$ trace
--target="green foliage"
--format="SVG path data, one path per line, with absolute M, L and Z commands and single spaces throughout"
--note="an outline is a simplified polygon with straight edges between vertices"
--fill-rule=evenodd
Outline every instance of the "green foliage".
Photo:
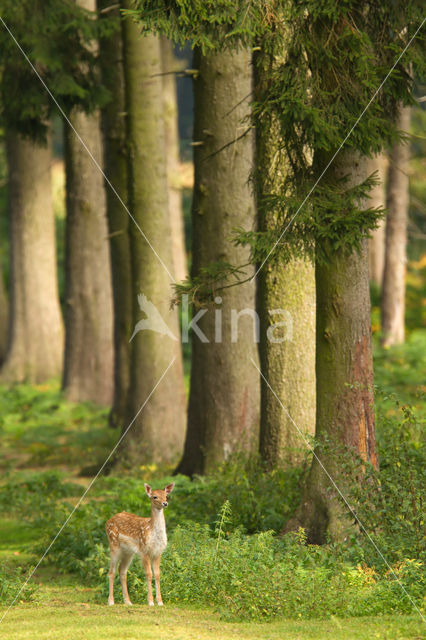
M 172 479 L 177 482 L 166 515 L 169 543 L 162 561 L 163 597 L 169 603 L 215 607 L 224 619 L 267 620 L 280 616 L 305 619 L 335 616 L 360 616 L 413 611 L 412 599 L 421 609 L 424 590 L 424 481 L 424 399 L 419 388 L 426 352 L 426 334 L 414 331 L 406 345 L 385 350 L 375 348 L 376 382 L 381 391 L 377 395 L 377 432 L 381 474 L 367 468 L 362 484 L 358 485 L 360 467 L 351 459 L 342 461 L 347 483 L 344 490 L 363 524 L 392 567 L 388 568 L 363 532 L 351 527 L 343 544 L 307 545 L 304 532 L 277 537 L 299 501 L 304 468 L 266 473 L 257 459 L 230 461 L 211 476 L 191 480 L 180 475 Z M 161 488 L 172 478 L 159 476 L 159 471 L 154 466 L 137 469 L 138 476 L 100 477 L 85 501 L 73 515 L 45 559 L 58 571 L 77 575 L 84 584 L 99 588 L 99 601 L 106 602 L 109 555 L 104 527 L 107 519 L 122 510 L 148 516 L 150 507 L 143 486 L 144 480 Z M 20 471 L 5 479 L 0 490 L 0 513 L 15 513 L 19 521 L 32 525 L 21 538 L 26 558 L 30 548 L 39 558 L 72 510 L 83 489 L 58 472 Z M 89 407 L 65 403 L 57 389 L 21 385 L 0 395 L 3 435 L 6 441 L 15 435 L 18 449 L 43 427 L 49 431 L 51 440 L 64 438 L 55 421 L 71 421 L 69 435 L 82 456 L 87 441 L 78 434 L 87 420 L 100 420 L 107 434 L 106 415 L 91 413 Z M 140 562 L 136 559 L 127 574 L 132 601 L 146 603 L 146 582 Z M 1 587 L 15 596 L 26 575 L 7 570 Z M 115 598 L 119 601 L 120 585 L 117 577 Z M 395 406 L 395 391 L 400 399 L 400 406 Z M 16 590 L 9 579 L 16 576 Z M 81 410 L 82 420 L 75 420 Z
M 266 476 L 258 462 L 252 461 L 245 470 L 240 464 L 230 464 L 219 470 L 216 475 L 206 478 L 197 478 L 193 481 L 184 476 L 173 477 L 176 487 L 169 499 L 170 507 L 166 514 L 168 530 L 172 531 L 179 526 L 204 526 L 220 539 L 236 530 L 249 532 L 262 531 L 274 528 L 278 531 L 295 507 L 299 499 L 301 470 L 293 470 L 288 472 L 276 471 Z M 123 510 L 149 516 L 150 506 L 145 494 L 144 483 L 148 478 L 116 477 L 100 478 L 91 492 L 92 500 L 79 507 L 49 553 L 49 559 L 57 568 L 87 576 L 88 559 L 98 545 L 106 544 L 105 522 L 116 513 Z M 67 500 L 59 501 L 57 491 L 55 496 L 40 495 L 37 499 L 37 524 L 44 521 L 45 534 L 36 551 L 42 552 L 70 513 L 72 506 Z M 152 482 L 159 487 L 166 485 L 171 479 L 166 477 Z
M 73 0 L 45 0 L 41 1 L 21 0 L 18 4 L 12 0 L 2 0 L 2 19 L 63 109 L 67 112 L 75 105 L 89 112 L 105 102 L 108 96 L 99 79 L 96 50 L 92 41 L 118 27 L 118 23 L 111 18 L 100 21 L 94 19 L 93 13 L 81 8 Z M 32 68 L 3 24 L 0 24 L 0 85 L 2 108 L 1 118 L 3 124 L 35 139 L 44 140 L 47 129 L 47 123 L 55 106 Z
M 44 525 L 56 509 L 59 501 L 66 497 L 81 495 L 82 491 L 81 486 L 64 480 L 63 474 L 54 470 L 39 472 L 24 472 L 20 474 L 14 474 L 6 477 L 0 488 L 0 513 L 9 515 L 13 514 L 23 516 L 34 524 L 40 523 Z
M 423 34 L 419 29 L 423 19 L 422 4 L 414 0 L 403 6 L 390 0 L 372 3 L 368 0 L 348 0 L 344 2 L 309 0 L 257 0 L 248 3 L 223 0 L 216 2 L 153 0 L 136 0 L 133 11 L 127 12 L 145 28 L 160 32 L 182 44 L 189 41 L 207 55 L 211 51 L 225 47 L 253 46 L 255 78 L 253 108 L 253 119 L 258 139 L 274 145 L 274 166 L 281 169 L 274 172 L 273 187 L 268 187 L 268 168 L 261 162 L 254 175 L 259 208 L 259 225 L 257 231 L 237 233 L 236 242 L 250 246 L 252 263 L 262 263 L 265 259 L 285 261 L 306 251 L 317 260 L 326 260 L 329 252 L 354 250 L 376 225 L 383 211 L 365 207 L 363 201 L 374 181 L 374 175 L 360 180 L 358 185 L 350 181 L 360 156 L 380 152 L 403 135 L 395 129 L 394 118 L 399 104 L 413 104 L 413 72 L 421 74 L 424 69 L 422 50 Z M 213 266 L 196 280 L 177 288 L 177 294 L 190 293 L 199 303 L 212 298 L 221 287 L 238 285 L 241 278 L 235 278 L 235 265 L 215 275 Z
M 416 330 L 410 334 L 405 344 L 399 345 L 384 349 L 377 345 L 374 350 L 374 364 L 375 380 L 378 390 L 376 397 L 376 405 L 378 412 L 378 434 L 380 443 L 381 425 L 382 419 L 396 414 L 396 402 L 402 405 L 407 405 L 415 409 L 420 421 L 426 419 L 426 407 L 425 398 L 426 388 L 422 384 L 426 367 L 426 330 Z
M 422 562 L 426 562 L 426 549 L 424 499 L 424 488 L 426 480 L 425 458 L 426 450 L 424 435 L 425 422 L 421 423 L 417 420 L 413 409 L 408 406 L 402 406 L 396 416 L 379 415 L 380 428 L 379 433 L 380 472 L 370 468 L 361 476 L 359 482 L 354 482 L 351 487 L 351 499 L 356 506 L 357 515 L 387 561 L 391 563 L 402 562 L 406 559 Z M 382 559 L 365 537 L 365 531 L 360 531 L 361 540 L 353 541 L 362 547 L 362 559 L 383 571 L 386 567 Z
M 214 534 L 205 525 L 178 526 L 170 537 L 169 545 L 162 558 L 162 592 L 166 602 L 213 606 L 227 619 L 266 620 L 278 616 L 309 619 L 334 616 L 360 616 L 397 611 L 411 611 L 412 605 L 408 598 L 401 597 L 402 591 L 394 577 L 389 575 L 381 576 L 365 565 L 354 566 L 346 562 L 343 553 L 337 548 L 323 548 L 306 544 L 304 530 L 277 540 L 271 531 L 248 536 L 238 530 L 225 536 L 222 529 Z M 101 581 L 101 599 L 105 602 L 108 592 L 107 574 L 108 556 L 104 545 L 98 545 L 86 560 L 85 567 L 88 577 Z M 417 602 L 421 603 L 422 593 L 418 583 L 422 569 L 421 563 L 406 560 L 397 567 L 398 575 Z M 136 603 L 145 603 L 147 594 L 144 574 L 140 563 L 136 560 L 128 574 L 128 586 L 131 600 Z M 119 587 L 117 579 L 116 595 L 119 602 Z
M 426 328 L 426 252 L 417 262 L 411 261 L 407 264 L 406 287 L 406 294 L 405 327 L 408 332 L 420 327 Z
M 54 381 L 43 385 L 17 385 L 13 387 L 0 387 L 0 431 L 2 438 L 2 449 L 0 457 L 0 467 L 13 469 L 25 460 L 27 465 L 40 466 L 47 464 L 51 466 L 64 464 L 77 466 L 97 464 L 99 460 L 103 461 L 115 442 L 117 437 L 115 431 L 107 428 L 107 409 L 93 406 L 89 403 L 74 404 L 65 400 L 59 388 L 58 382 Z
M 144 29 L 158 31 L 182 45 L 190 41 L 193 46 L 198 46 L 202 49 L 203 53 L 227 46 L 235 46 L 235 39 L 248 43 L 252 39 L 259 9 L 262 3 L 254 2 L 248 3 L 242 0 L 179 0 L 171 2 L 170 0 L 134 0 L 134 9 L 123 12 L 128 16 L 141 21 Z
M 0 605 L 10 605 L 14 600 L 17 594 L 21 588 L 27 577 L 27 572 L 20 568 L 12 568 L 3 564 L 0 568 Z M 30 581 L 22 590 L 17 601 L 20 602 L 32 602 L 37 599 L 39 588 L 37 585 Z

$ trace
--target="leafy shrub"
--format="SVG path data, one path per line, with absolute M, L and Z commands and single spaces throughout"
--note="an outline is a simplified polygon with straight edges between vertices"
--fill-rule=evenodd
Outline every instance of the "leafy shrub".
M 361 482 L 353 482 L 350 492 L 352 500 L 356 506 L 357 515 L 387 561 L 391 563 L 398 563 L 407 559 L 426 561 L 424 514 L 424 488 L 426 480 L 425 454 L 426 446 L 421 434 L 421 427 L 413 410 L 407 406 L 399 408 L 399 415 L 395 416 L 380 415 L 379 419 L 380 427 L 378 431 L 380 459 L 380 472 L 370 468 L 361 477 Z M 353 548 L 359 550 L 361 559 L 381 571 L 387 571 L 383 560 L 377 553 L 363 531 L 352 537 Z
M 322 618 L 332 616 L 362 616 L 396 611 L 411 612 L 413 607 L 392 574 L 381 577 L 365 565 L 351 566 L 338 548 L 307 546 L 303 530 L 278 540 L 270 531 L 248 536 L 237 530 L 226 536 L 226 522 L 214 535 L 206 525 L 179 526 L 173 533 L 162 561 L 162 593 L 166 602 L 213 606 L 227 619 L 267 620 L 278 615 L 293 618 Z M 98 544 L 87 558 L 84 566 L 88 576 L 99 580 L 101 585 L 100 598 L 105 603 L 108 595 L 108 583 L 107 576 L 109 560 L 105 545 Z M 140 561 L 135 561 L 128 573 L 128 586 L 131 599 L 136 603 L 146 603 L 147 593 L 144 573 Z M 397 569 L 406 589 L 417 602 L 421 603 L 422 585 L 413 588 L 421 573 L 421 564 L 405 561 Z M 114 588 L 117 602 L 122 599 L 118 577 Z
M 0 568 L 0 603 L 3 605 L 10 605 L 14 600 L 26 579 L 26 576 L 22 568 L 13 568 L 3 565 Z M 17 601 L 20 602 L 30 602 L 36 600 L 39 586 L 30 581 L 25 586 L 19 594 Z

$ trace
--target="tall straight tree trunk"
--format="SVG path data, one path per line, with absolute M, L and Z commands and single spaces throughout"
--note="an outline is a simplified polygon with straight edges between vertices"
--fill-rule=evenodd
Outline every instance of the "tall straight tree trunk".
M 348 254 L 342 250 L 329 250 L 327 263 L 316 265 L 317 320 L 316 325 L 316 381 L 317 387 L 316 438 L 319 442 L 309 475 L 302 508 L 302 525 L 307 529 L 309 542 L 320 544 L 324 542 L 328 533 L 335 539 L 341 537 L 344 527 L 348 524 L 343 515 L 344 511 L 334 487 L 318 461 L 319 458 L 337 486 L 341 486 L 342 455 L 351 451 L 377 467 L 377 461 L 374 415 L 373 379 L 367 239 L 363 239 L 361 251 Z M 367 161 L 352 152 L 340 157 L 339 166 L 335 167 L 336 176 L 350 175 L 348 186 L 353 186 L 363 181 L 369 174 Z
M 266 265 L 259 274 L 259 285 L 258 303 L 260 322 L 260 358 L 261 370 L 272 389 L 262 380 L 261 387 L 261 409 L 260 450 L 261 456 L 269 469 L 286 466 L 294 466 L 303 459 L 306 449 L 306 437 L 314 434 L 315 430 L 315 289 L 314 268 L 308 259 L 296 259 L 287 264 Z M 282 323 L 281 327 L 273 329 L 273 323 Z M 281 404 L 276 400 L 275 393 L 280 400 Z M 278 310 L 278 314 L 268 312 Z M 305 438 L 300 435 L 299 430 L 304 434 Z
M 65 122 L 66 209 L 65 317 L 66 335 L 63 386 L 68 398 L 74 401 L 89 401 L 106 406 L 111 404 L 113 396 L 113 322 L 111 272 L 103 177 L 70 127 Z M 89 115 L 74 110 L 69 119 L 98 162 L 102 164 L 102 156 L 99 114 Z
M 0 251 L 0 366 L 3 361 L 7 347 L 8 325 L 9 305 L 7 296 L 3 277 L 3 273 L 2 256 Z
M 203 267 L 220 260 L 235 264 L 245 264 L 249 258 L 248 250 L 233 245 L 231 237 L 236 226 L 251 230 L 255 225 L 255 212 L 254 201 L 248 182 L 252 166 L 253 142 L 251 132 L 240 138 L 249 125 L 249 96 L 251 92 L 251 73 L 249 52 L 242 50 L 237 53 L 225 51 L 204 56 L 197 50 L 194 62 L 199 74 L 195 82 L 195 111 L 194 140 L 195 186 L 192 212 L 193 224 L 193 252 L 192 275 L 197 276 Z M 188 423 L 184 455 L 177 471 L 188 475 L 208 473 L 235 451 L 254 451 L 258 443 L 259 395 L 259 376 L 252 362 L 257 362 L 256 334 L 253 316 L 255 305 L 255 286 L 248 282 L 235 287 L 226 289 L 216 299 L 215 308 L 209 308 L 197 324 L 209 342 L 203 342 L 194 333 L 192 341 L 192 363 Z M 249 314 L 241 315 L 236 328 L 236 315 L 246 309 Z M 254 274 L 254 268 L 246 268 L 246 277 Z M 234 321 L 234 342 L 232 338 L 233 317 Z
M 382 344 L 387 347 L 396 344 L 403 343 L 405 338 L 405 291 L 406 261 L 407 227 L 409 200 L 409 166 L 410 150 L 409 145 L 405 142 L 393 146 L 389 158 L 388 182 L 387 191 L 387 203 L 388 213 L 386 223 L 386 247 L 383 280 L 381 313 L 382 321 Z M 400 107 L 397 123 L 398 129 L 408 134 L 410 126 L 411 107 Z
M 174 55 L 172 42 L 163 36 L 161 40 L 161 51 L 163 78 L 163 92 L 167 163 L 169 190 L 169 205 L 172 242 L 173 262 L 176 280 L 180 281 L 185 280 L 188 274 L 182 203 L 182 197 L 179 172 L 179 144 L 176 82 L 174 73 L 179 63 Z
M 306 442 L 297 429 L 301 430 L 305 436 L 314 435 L 315 426 L 315 270 L 311 260 L 300 258 L 286 264 L 270 260 L 263 266 L 258 275 L 258 308 L 260 320 L 260 369 L 271 387 L 262 379 L 261 394 L 260 453 L 268 469 L 297 464 L 306 452 Z M 286 160 L 281 153 L 276 125 L 271 116 L 265 116 L 257 128 L 256 143 L 256 187 L 258 203 L 259 229 L 263 231 L 274 228 L 277 223 L 273 212 L 265 213 L 263 203 L 264 197 L 279 194 L 286 170 Z M 263 67 L 269 63 L 259 53 L 255 59 L 256 93 L 261 100 L 264 78 Z M 273 329 L 274 323 L 282 324 Z
M 378 287 L 382 287 L 385 253 L 385 234 L 386 220 L 383 218 L 376 229 L 372 231 L 368 244 L 369 266 L 369 277 Z M 368 170 L 370 174 L 376 171 L 379 183 L 372 188 L 369 195 L 369 203 L 371 207 L 378 208 L 382 208 L 386 207 L 386 180 L 387 158 L 386 154 L 382 153 L 368 160 Z
M 111 99 L 102 112 L 102 123 L 104 147 L 104 170 L 115 191 L 106 182 L 105 186 L 110 243 L 114 309 L 114 399 L 109 421 L 113 427 L 124 423 L 130 379 L 130 345 L 129 340 L 132 329 L 132 311 L 129 224 L 133 224 L 130 219 L 126 210 L 119 198 L 127 205 L 128 201 L 127 149 L 126 143 L 125 99 L 122 38 L 120 28 L 109 36 L 100 39 L 100 56 L 104 86 L 110 91 Z M 98 0 L 99 11 L 110 7 L 110 0 Z M 113 11 L 116 18 L 121 19 L 118 6 Z M 111 17 L 111 10 L 105 14 Z
M 10 278 L 10 312 L 7 354 L 0 375 L 2 382 L 40 382 L 60 374 L 63 360 L 63 327 L 59 302 L 56 261 L 55 225 L 51 194 L 51 150 L 50 135 L 44 147 L 22 138 L 19 134 L 9 133 L 7 137 L 7 155 L 9 171 L 9 224 L 11 261 Z
M 74 401 L 89 401 L 106 406 L 112 404 L 113 394 L 113 313 L 110 258 L 106 212 L 106 205 L 103 176 L 69 125 L 65 123 L 64 128 L 66 183 L 66 210 L 65 319 L 66 336 L 63 387 L 68 398 Z M 75 109 L 70 113 L 70 121 L 98 163 L 102 165 L 102 147 L 99 112 L 89 116 Z M 96 7 L 95 0 L 76 0 L 77 4 L 93 12 Z
M 157 388 L 135 420 L 120 450 L 121 460 L 129 465 L 150 462 L 174 462 L 181 453 L 183 447 L 186 403 L 184 389 L 182 356 L 177 309 L 170 310 L 171 290 L 173 267 L 170 222 L 167 192 L 167 173 L 163 108 L 160 40 L 152 35 L 141 35 L 139 27 L 129 19 L 123 20 L 124 63 L 126 87 L 127 136 L 129 148 L 129 199 L 131 212 L 150 245 L 134 223 L 129 225 L 131 254 L 133 315 L 134 335 L 132 339 L 130 392 L 128 397 L 126 426 L 130 423 L 158 384 Z M 122 8 L 130 8 L 131 2 L 122 2 Z M 163 319 L 158 317 L 152 303 Z M 146 330 L 137 331 L 148 324 Z

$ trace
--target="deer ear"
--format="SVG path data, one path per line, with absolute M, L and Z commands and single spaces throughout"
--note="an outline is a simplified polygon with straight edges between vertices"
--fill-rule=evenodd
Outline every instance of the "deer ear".
M 175 484 L 176 483 L 172 483 L 168 485 L 164 489 L 167 495 L 171 493 L 174 488 Z
M 146 493 L 147 494 L 149 498 L 151 498 L 152 492 L 152 491 L 151 487 L 147 484 L 145 483 L 144 485 Z

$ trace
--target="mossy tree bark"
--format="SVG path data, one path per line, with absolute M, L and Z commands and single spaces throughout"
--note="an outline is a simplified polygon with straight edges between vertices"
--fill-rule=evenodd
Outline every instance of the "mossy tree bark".
M 178 121 L 177 101 L 175 72 L 179 64 L 173 52 L 172 42 L 163 36 L 161 40 L 161 50 L 163 81 L 164 118 L 165 124 L 166 146 L 169 193 L 169 204 L 174 272 L 177 281 L 184 281 L 188 274 L 187 257 L 186 253 L 181 188 L 179 170 L 179 144 Z
M 385 234 L 386 220 L 383 218 L 376 229 L 372 231 L 368 244 L 369 270 L 370 280 L 381 288 L 384 270 L 385 248 Z M 371 190 L 369 196 L 369 203 L 371 207 L 380 208 L 386 207 L 386 180 L 387 158 L 386 154 L 382 153 L 368 160 L 368 170 L 370 174 L 376 171 L 379 182 Z
M 63 326 L 59 302 L 56 259 L 55 225 L 51 194 L 51 149 L 50 134 L 44 147 L 23 138 L 18 134 L 10 132 L 7 136 L 7 154 L 9 173 L 9 191 L 10 275 L 10 313 L 7 352 L 0 375 L 2 382 L 40 382 L 60 374 L 63 360 Z
M 129 200 L 131 213 L 153 248 L 150 247 L 134 223 L 129 225 L 131 255 L 133 322 L 136 333 L 132 340 L 130 386 L 126 411 L 126 427 L 135 417 L 141 407 L 158 383 L 157 388 L 134 422 L 121 448 L 119 459 L 123 464 L 175 462 L 183 448 L 186 402 L 184 388 L 181 344 L 177 309 L 170 309 L 173 266 L 168 194 L 161 68 L 160 40 L 152 35 L 141 35 L 138 26 L 129 19 L 124 19 L 123 24 L 124 61 L 126 89 L 127 135 L 129 147 Z M 153 303 L 170 331 L 164 334 L 151 330 L 136 331 L 138 323 L 144 316 L 138 304 L 139 293 L 146 297 L 145 310 Z M 152 329 L 162 330 L 153 317 L 154 323 Z M 130 8 L 131 2 L 122 2 L 122 8 Z M 169 365 L 170 369 L 159 382 Z
M 260 360 L 261 370 L 273 391 L 262 378 L 261 385 L 260 455 L 269 469 L 297 464 L 304 456 L 306 449 L 306 440 L 300 435 L 298 428 L 306 437 L 314 434 L 315 427 L 315 271 L 312 262 L 307 258 L 294 259 L 287 263 L 275 261 L 276 255 L 264 264 L 258 275 L 258 297 L 257 302 L 260 321 Z M 286 170 L 286 160 L 280 149 L 278 130 L 272 116 L 264 115 L 256 134 L 256 188 L 258 204 L 259 229 L 264 232 L 277 226 L 277 216 L 271 211 L 265 213 L 263 203 L 265 197 L 279 193 Z M 265 75 L 262 69 L 267 63 L 258 55 L 255 59 L 255 94 L 261 95 Z M 278 396 L 279 403 L 273 392 Z
M 196 50 L 194 62 L 199 72 L 194 84 L 195 94 L 194 153 L 195 179 L 192 215 L 193 222 L 192 275 L 196 277 L 202 267 L 221 260 L 234 264 L 246 264 L 249 258 L 247 249 L 233 246 L 231 235 L 236 226 L 251 230 L 255 224 L 254 200 L 248 183 L 253 157 L 253 140 L 250 132 L 240 138 L 249 125 L 249 99 L 252 84 L 249 52 L 241 49 L 238 53 L 225 51 L 204 56 Z M 192 341 L 192 362 L 188 421 L 184 455 L 177 471 L 188 475 L 208 473 L 234 452 L 242 451 L 246 453 L 255 450 L 258 444 L 259 394 L 259 376 L 252 362 L 258 359 L 253 317 L 241 315 L 236 328 L 236 314 L 247 309 L 252 315 L 255 307 L 255 286 L 248 282 L 235 287 L 226 289 L 217 298 L 214 308 L 209 308 L 197 324 L 209 342 L 202 342 L 194 333 Z M 234 334 L 238 327 L 237 341 L 232 341 L 232 318 L 234 314 Z M 253 266 L 246 269 L 246 277 L 254 274 Z
M 316 438 L 319 443 L 316 448 L 301 509 L 301 523 L 307 530 L 309 542 L 323 544 L 328 534 L 334 539 L 338 539 L 348 524 L 344 514 L 346 510 L 319 461 L 319 459 L 338 487 L 342 485 L 342 456 L 354 453 L 374 466 L 378 466 L 375 431 L 369 285 L 367 239 L 363 239 L 360 251 L 349 254 L 341 249 L 329 250 L 327 262 L 316 266 L 317 321 L 316 326 L 316 383 L 317 387 Z M 341 154 L 338 166 L 334 168 L 337 178 L 346 174 L 349 178 L 348 186 L 362 182 L 369 174 L 367 160 L 353 153 Z
M 409 201 L 409 166 L 410 150 L 409 145 L 405 142 L 394 145 L 389 156 L 389 163 L 387 193 L 387 202 L 388 214 L 386 220 L 386 240 L 385 261 L 383 278 L 381 314 L 382 322 L 382 346 L 389 346 L 403 343 L 405 338 L 405 286 L 406 264 L 407 225 Z M 400 107 L 397 123 L 398 129 L 408 134 L 410 126 L 411 107 Z
M 130 345 L 129 341 L 132 331 L 132 312 L 129 225 L 133 224 L 122 202 L 127 206 L 128 202 L 127 148 L 126 141 L 125 98 L 122 37 L 120 28 L 109 36 L 100 39 L 100 57 L 103 81 L 111 96 L 111 101 L 102 109 L 102 127 L 104 147 L 104 168 L 106 176 L 115 189 L 105 182 L 107 216 L 109 231 L 112 273 L 114 312 L 114 398 L 109 421 L 113 427 L 124 423 L 126 412 L 127 398 L 130 381 Z M 110 10 L 110 0 L 98 0 L 98 10 L 109 9 L 105 15 L 110 16 L 112 11 L 120 19 L 119 7 Z
M 258 303 L 260 322 L 260 357 L 261 371 L 282 404 L 282 406 L 266 383 L 262 379 L 261 388 L 261 409 L 260 452 L 267 468 L 294 466 L 304 458 L 307 446 L 305 439 L 315 433 L 315 291 L 314 268 L 308 259 L 296 259 L 285 265 L 265 265 L 259 275 L 259 285 Z M 273 323 L 282 323 L 281 327 L 273 328 Z M 277 310 L 279 315 L 268 313 Z

